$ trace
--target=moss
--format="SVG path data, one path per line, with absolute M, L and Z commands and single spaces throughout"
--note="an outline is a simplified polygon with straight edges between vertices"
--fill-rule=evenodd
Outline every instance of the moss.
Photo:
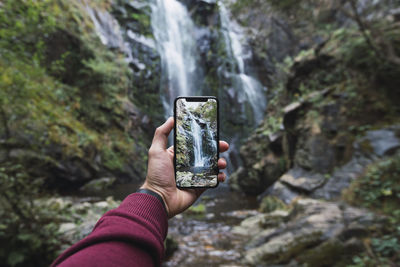
M 393 205 L 400 196 L 400 182 L 398 178 L 400 175 L 400 153 L 397 153 L 396 155 L 369 165 L 364 175 L 354 181 L 349 189 L 344 193 L 343 197 L 351 203 L 360 205 L 379 211 L 384 212 L 389 215 L 395 215 L 397 210 L 400 210 L 400 204 Z M 396 219 L 400 220 L 400 217 Z
M 82 5 L 78 2 L 61 0 L 56 2 L 48 1 L 5 1 L 0 14 L 0 48 L 2 52 L 0 59 L 1 110 L 0 120 L 5 127 L 0 127 L 0 135 L 5 138 L 7 143 L 12 143 L 18 146 L 25 146 L 39 154 L 49 157 L 53 162 L 75 158 L 79 158 L 89 162 L 92 166 L 100 164 L 98 171 L 106 169 L 114 171 L 121 170 L 131 159 L 135 159 L 134 168 L 141 173 L 145 168 L 145 149 L 150 141 L 143 136 L 138 136 L 135 142 L 132 136 L 141 133 L 140 129 L 134 128 L 125 113 L 124 104 L 128 100 L 131 81 L 129 68 L 122 54 L 117 51 L 109 51 L 100 41 L 94 30 L 93 23 Z M 96 8 L 109 7 L 109 1 L 91 1 L 90 5 Z M 51 178 L 47 170 L 43 169 L 40 175 Z M 102 161 L 94 163 L 96 155 L 102 155 Z M 26 168 L 31 168 L 26 160 Z M 58 39 L 63 42 L 54 44 Z
M 283 201 L 278 198 L 274 196 L 265 196 L 261 201 L 261 203 L 259 209 L 262 212 L 268 213 L 279 209 L 286 210 L 288 209 L 288 207 Z
M 385 229 L 382 231 L 371 231 L 373 243 L 368 254 L 363 253 L 353 258 L 354 263 L 361 263 L 373 265 L 381 265 L 383 264 L 392 265 L 399 261 L 399 257 L 397 252 L 400 247 L 400 232 L 398 228 L 400 221 L 400 205 L 398 200 L 400 197 L 400 152 L 395 155 L 379 161 L 368 166 L 366 171 L 363 175 L 353 182 L 349 188 L 343 192 L 342 197 L 347 201 L 355 205 L 363 206 L 372 210 L 377 213 L 385 215 L 388 219 L 385 224 Z
M 297 259 L 300 263 L 304 263 L 308 266 L 330 266 L 334 265 L 337 266 L 337 264 L 340 260 L 341 256 L 345 255 L 345 248 L 340 240 L 332 239 L 334 240 L 329 240 L 314 248 L 307 250 L 297 257 Z M 338 265 L 341 266 L 346 266 L 344 265 Z
M 206 208 L 204 204 L 197 204 L 199 205 L 191 206 L 186 212 L 187 214 L 196 215 L 204 215 L 206 211 Z

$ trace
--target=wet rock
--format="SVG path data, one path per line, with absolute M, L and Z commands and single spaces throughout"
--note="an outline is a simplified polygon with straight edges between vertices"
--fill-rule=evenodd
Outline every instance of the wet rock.
M 251 216 L 255 216 L 255 215 L 259 214 L 259 212 L 255 210 L 235 210 L 237 211 L 233 211 L 221 214 L 224 216 L 240 219 L 244 219 Z
M 151 3 L 148 1 L 136 1 L 118 0 L 113 3 L 112 13 L 119 23 L 124 41 L 127 48 L 124 52 L 126 61 L 127 61 L 132 72 L 133 77 L 129 94 L 131 99 L 133 99 L 138 108 L 149 116 L 152 124 L 156 121 L 161 122 L 163 118 L 164 111 L 160 96 L 161 64 L 160 56 L 157 51 L 151 23 Z M 152 133 L 155 129 L 153 124 L 151 129 L 145 129 Z
M 364 246 L 361 240 L 355 238 L 345 242 L 342 242 L 338 239 L 335 238 L 323 243 L 314 248 L 307 250 L 299 256 L 298 256 L 297 260 L 300 262 L 306 262 L 310 266 L 325 266 L 340 265 L 340 262 L 343 262 L 343 266 L 346 263 L 350 263 L 351 256 L 361 252 L 364 250 Z M 341 260 L 340 258 L 346 258 Z
M 93 180 L 87 183 L 80 188 L 81 191 L 90 192 L 100 192 L 108 188 L 113 185 L 116 180 L 116 178 L 114 177 L 105 177 L 94 180 Z
M 287 207 L 285 203 L 280 199 L 274 196 L 265 196 L 261 201 L 259 210 L 262 212 L 272 212 L 278 209 L 287 209 Z
M 70 182 L 71 183 L 82 183 L 83 181 L 87 181 L 94 178 L 96 171 L 91 164 L 83 159 L 75 158 L 71 158 L 73 159 L 68 159 L 60 160 L 57 164 L 52 166 L 52 170 L 50 171 L 54 173 L 54 177 L 58 177 Z
M 336 164 L 334 147 L 332 146 L 327 138 L 321 135 L 316 135 L 304 139 L 300 138 L 298 142 L 296 151 L 294 157 L 294 161 L 297 165 L 309 170 L 313 170 L 317 172 L 323 173 L 327 173 L 331 171 Z
M 267 215 L 263 214 L 259 214 L 254 216 L 253 216 L 246 219 L 241 222 L 239 226 L 233 228 L 232 232 L 236 234 L 246 235 L 253 236 L 262 231 L 261 223 L 265 217 Z
M 236 172 L 232 174 L 229 181 L 232 188 L 243 191 L 248 194 L 258 194 L 262 193 L 264 189 L 275 182 L 282 174 L 284 170 L 284 160 L 280 154 L 281 151 L 273 152 L 272 148 L 280 146 L 281 138 L 278 136 L 272 136 L 274 141 L 275 142 L 271 142 L 267 136 L 255 135 L 246 142 L 246 145 L 241 148 L 240 155 L 244 162 L 244 166 L 239 168 Z M 268 146 L 272 144 L 271 147 Z
M 271 212 L 267 213 L 265 217 L 263 217 L 260 223 L 261 227 L 264 229 L 278 226 L 280 224 L 285 221 L 287 221 L 289 214 L 290 214 L 288 210 L 283 210 L 283 209 L 287 209 L 287 207 L 284 207 L 281 209 L 277 209 Z
M 337 260 L 337 261 L 348 258 L 359 252 L 362 247 L 360 245 L 361 239 L 368 235 L 368 228 L 373 227 L 379 228 L 382 227 L 382 221 L 370 213 L 364 210 L 351 207 L 347 205 L 337 203 L 311 199 L 300 199 L 294 203 L 294 208 L 290 213 L 282 215 L 280 223 L 273 226 L 269 224 L 262 224 L 263 220 L 271 221 L 267 214 L 249 218 L 242 222 L 241 227 L 249 227 L 249 234 L 257 236 L 248 243 L 247 251 L 245 252 L 244 263 L 254 266 L 256 265 L 287 264 L 295 257 L 297 264 L 305 264 L 312 265 L 320 259 L 326 261 L 328 265 Z M 245 233 L 244 228 L 240 232 Z
M 349 186 L 352 181 L 362 174 L 367 166 L 374 161 L 380 158 L 393 153 L 400 148 L 400 139 L 396 134 L 398 126 L 396 125 L 377 130 L 368 131 L 365 136 L 355 141 L 353 145 L 353 158 L 341 167 L 337 167 L 329 176 L 326 183 L 321 187 L 313 192 L 310 196 L 317 198 L 332 199 L 336 199 L 340 197 L 343 190 Z
M 120 27 L 117 21 L 108 11 L 95 9 L 85 3 L 85 8 L 91 19 L 95 27 L 96 32 L 100 39 L 102 43 L 110 48 L 116 48 L 122 50 L 120 51 L 125 51 L 126 49 L 121 32 Z
M 290 232 L 271 239 L 271 240 L 257 248 L 251 249 L 246 253 L 245 259 L 245 263 L 252 265 L 256 265 L 262 262 L 266 264 L 281 263 L 287 262 L 295 255 L 297 251 L 301 251 L 308 246 L 312 246 L 320 242 L 320 234 L 317 232 L 309 231 L 306 235 L 302 236 L 296 235 Z
M 217 1 L 213 0 L 196 0 L 198 1 L 190 0 L 185 0 L 181 1 L 183 2 L 191 13 L 191 15 L 193 19 L 196 24 L 202 26 L 206 26 L 215 25 L 218 21 L 218 10 Z
M 373 152 L 380 157 L 394 154 L 395 151 L 400 148 L 400 139 L 396 134 L 395 129 L 400 130 L 400 127 L 391 127 L 393 128 L 382 129 L 378 130 L 368 131 L 365 138 L 370 141 L 370 144 L 373 149 Z
M 317 198 L 322 198 L 330 200 L 336 199 L 340 197 L 342 190 L 348 187 L 352 181 L 362 174 L 365 168 L 368 164 L 372 162 L 372 159 L 360 156 L 356 156 L 346 164 L 338 168 L 331 174 L 326 178 L 326 183 L 321 187 L 313 192 L 310 196 Z
M 206 214 L 205 218 L 209 220 L 214 219 L 215 218 L 215 214 L 213 213 L 208 213 L 210 214 Z
M 52 212 L 55 217 L 53 221 L 58 224 L 58 230 L 60 234 L 59 239 L 63 242 L 59 252 L 61 252 L 69 247 L 73 244 L 90 234 L 95 224 L 105 212 L 117 207 L 120 203 L 119 201 L 115 201 L 111 196 L 99 202 L 98 199 L 89 198 L 63 197 L 44 198 L 36 199 L 35 198 L 34 205 Z
M 290 170 L 279 178 L 280 182 L 285 184 L 292 188 L 293 188 L 301 192 L 305 192 L 310 193 L 324 185 L 327 179 L 324 175 L 317 173 L 308 172 L 301 168 L 295 167 Z
M 62 234 L 64 234 L 70 231 L 75 229 L 78 226 L 74 223 L 62 223 L 59 227 L 59 232 Z
M 286 203 L 290 203 L 297 195 L 307 195 L 316 198 L 321 198 L 329 200 L 339 199 L 342 191 L 349 186 L 351 182 L 364 172 L 365 168 L 372 162 L 378 158 L 376 154 L 371 154 L 372 150 L 368 149 L 365 149 L 365 141 L 368 140 L 368 147 L 372 147 L 368 138 L 365 136 L 354 142 L 352 150 L 353 152 L 353 156 L 348 162 L 341 166 L 337 166 L 332 172 L 321 173 L 311 170 L 311 171 L 298 167 L 294 167 L 282 176 L 279 181 L 266 190 L 263 195 L 271 195 L 276 196 Z M 395 150 L 397 146 L 393 146 L 388 150 Z
M 294 191 L 279 181 L 277 181 L 264 192 L 261 196 L 267 195 L 268 196 L 274 196 L 283 201 L 284 203 L 289 204 L 297 197 L 298 197 L 300 193 L 295 191 Z

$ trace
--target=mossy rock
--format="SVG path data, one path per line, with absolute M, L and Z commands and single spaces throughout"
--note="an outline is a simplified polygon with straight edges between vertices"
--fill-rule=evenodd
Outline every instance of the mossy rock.
M 110 187 L 115 183 L 116 179 L 115 177 L 105 177 L 90 181 L 80 188 L 81 191 L 88 192 L 100 192 Z
M 273 211 L 281 209 L 282 210 L 288 210 L 288 206 L 281 200 L 278 198 L 274 196 L 265 196 L 261 201 L 259 209 L 262 212 L 266 213 L 273 212 Z

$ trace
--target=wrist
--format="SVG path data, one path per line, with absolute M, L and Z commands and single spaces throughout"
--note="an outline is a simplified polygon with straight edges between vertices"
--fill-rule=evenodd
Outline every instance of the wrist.
M 169 215 L 169 208 L 168 208 L 166 200 L 164 196 L 160 190 L 150 185 L 145 182 L 139 189 L 137 192 L 142 193 L 147 193 L 153 195 L 153 194 L 149 193 L 152 192 L 155 194 L 154 196 L 158 198 L 162 204 L 167 214 L 168 217 Z M 146 190 L 151 191 L 149 192 L 145 192 L 144 190 Z M 143 190 L 142 192 L 139 191 Z

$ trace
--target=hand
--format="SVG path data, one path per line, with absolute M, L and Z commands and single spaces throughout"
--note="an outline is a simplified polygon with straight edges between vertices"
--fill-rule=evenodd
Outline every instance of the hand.
M 171 218 L 177 214 L 181 213 L 194 203 L 201 194 L 206 190 L 205 188 L 180 190 L 176 187 L 173 158 L 174 160 L 174 149 L 172 146 L 167 149 L 168 136 L 173 128 L 174 126 L 174 120 L 171 116 L 165 123 L 156 129 L 152 144 L 149 150 L 148 170 L 146 180 L 140 189 L 149 189 L 159 194 L 164 200 L 169 218 Z M 228 151 L 229 144 L 223 141 L 220 141 L 219 146 L 220 152 Z M 218 165 L 219 169 L 225 169 L 227 164 L 224 158 L 220 158 L 218 161 Z M 218 181 L 224 182 L 226 177 L 222 172 L 218 174 Z

